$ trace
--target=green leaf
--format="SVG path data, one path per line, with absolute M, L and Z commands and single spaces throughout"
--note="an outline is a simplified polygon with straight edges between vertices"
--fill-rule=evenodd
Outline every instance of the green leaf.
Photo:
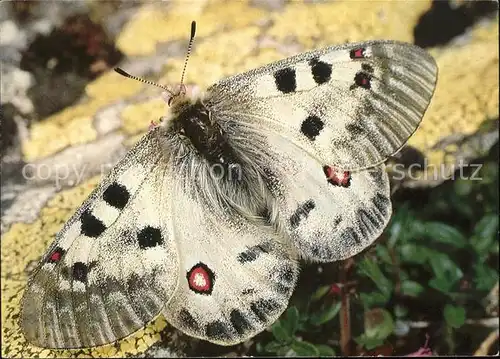
M 498 231 L 499 223 L 499 219 L 498 215 L 494 214 L 488 214 L 483 217 L 476 225 L 473 232 L 474 234 L 471 240 L 471 244 L 474 249 L 480 256 L 489 255 L 492 243 L 495 241 Z
M 334 349 L 329 346 L 321 344 L 318 345 L 316 345 L 317 350 L 318 349 L 320 358 L 321 357 L 332 357 L 336 355 L 336 353 Z
M 270 353 L 275 353 L 282 348 L 283 348 L 283 344 L 275 341 L 271 341 L 264 347 L 264 351 Z
M 318 300 L 328 293 L 330 289 L 330 286 L 320 286 L 311 296 L 311 301 L 316 301 Z
M 358 343 L 358 344 L 363 346 L 365 349 L 370 350 L 380 346 L 384 344 L 384 339 L 375 338 L 367 337 L 364 333 L 360 336 L 353 339 Z
M 287 310 L 286 319 L 283 323 L 283 326 L 291 338 L 294 335 L 297 330 L 299 323 L 299 314 L 298 310 L 294 305 Z
M 466 313 L 464 308 L 460 306 L 454 306 L 450 304 L 446 304 L 444 308 L 444 318 L 448 325 L 454 328 L 460 328 L 465 322 L 466 317 Z
M 365 336 L 372 338 L 385 339 L 393 332 L 394 328 L 394 321 L 390 312 L 385 309 L 381 308 L 375 308 L 365 312 L 364 318 L 365 316 Z
M 273 324 L 272 328 L 272 332 L 276 340 L 282 343 L 289 343 L 293 337 L 288 334 L 286 330 L 282 325 L 281 320 Z
M 431 287 L 440 291 L 446 294 L 449 294 L 453 286 L 453 283 L 449 282 L 446 278 L 442 277 L 435 277 L 431 279 L 430 279 L 428 283 L 430 287 Z
M 398 247 L 402 262 L 409 263 L 413 263 L 423 265 L 427 260 L 432 251 L 426 247 L 412 243 L 407 243 L 402 245 L 399 248 Z
M 490 290 L 495 284 L 498 280 L 498 271 L 497 271 L 483 263 L 477 263 L 474 265 L 475 275 L 474 280 L 475 286 L 477 290 Z
M 291 346 L 292 350 L 299 356 L 319 356 L 319 351 L 316 347 L 316 346 L 308 342 L 304 341 L 302 341 L 294 340 Z
M 472 191 L 473 186 L 471 180 L 459 178 L 453 182 L 454 191 L 460 196 L 465 196 L 469 195 Z
M 407 307 L 397 304 L 394 307 L 394 315 L 398 318 L 403 318 L 407 316 L 409 311 Z
M 371 308 L 377 306 L 385 305 L 389 300 L 391 295 L 387 295 L 383 293 L 377 292 L 371 292 L 369 293 L 360 293 L 360 298 L 365 308 Z
M 366 257 L 358 264 L 358 271 L 365 276 L 370 278 L 375 284 L 382 293 L 387 296 L 391 294 L 393 289 L 392 283 L 387 279 L 376 262 Z
M 470 204 L 470 200 L 466 197 L 461 197 L 454 195 L 449 197 L 448 202 L 451 208 L 446 211 L 441 211 L 441 213 L 446 212 L 453 212 L 457 214 L 454 218 L 459 218 L 461 217 L 472 220 L 474 219 L 474 212 L 473 208 Z
M 426 222 L 425 225 L 425 233 L 427 237 L 440 242 L 459 248 L 463 248 L 467 244 L 467 240 L 462 233 L 455 228 L 443 223 L 439 222 Z
M 326 308 L 320 313 L 316 313 L 312 315 L 310 319 L 310 323 L 314 325 L 321 325 L 331 320 L 337 315 L 340 310 L 341 306 L 341 302 L 337 302 L 332 305 Z
M 388 246 L 392 248 L 396 243 L 398 240 L 400 236 L 402 226 L 401 222 L 397 221 L 392 224 L 392 226 L 390 226 L 389 231 L 390 235 L 387 241 Z
M 393 263 L 392 259 L 386 246 L 382 245 L 378 245 L 377 247 L 376 245 L 377 258 L 378 258 L 382 261 L 387 264 L 392 265 Z
M 401 287 L 401 294 L 408 296 L 414 297 L 418 297 L 424 290 L 423 286 L 417 282 L 409 280 L 406 280 L 402 282 Z
M 456 263 L 452 261 L 448 255 L 443 253 L 436 252 L 430 259 L 430 264 L 433 272 L 436 278 L 440 278 L 448 280 L 452 286 L 462 278 L 463 274 L 462 270 L 458 267 Z

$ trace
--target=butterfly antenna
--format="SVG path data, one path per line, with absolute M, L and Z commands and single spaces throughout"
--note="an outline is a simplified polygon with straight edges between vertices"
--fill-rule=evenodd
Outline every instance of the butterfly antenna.
M 191 32 L 190 39 L 184 64 L 183 70 L 180 83 L 180 87 L 182 88 L 183 86 L 183 82 L 187 65 L 190 54 L 192 48 L 192 44 L 193 44 L 196 31 L 196 22 L 194 21 L 192 21 L 191 26 Z
M 139 77 L 130 74 L 118 67 L 114 68 L 114 70 L 121 75 L 128 78 L 136 80 L 140 82 L 155 86 L 161 88 L 166 91 L 173 96 L 174 95 L 172 91 L 168 88 L 167 87 L 151 81 L 143 79 Z

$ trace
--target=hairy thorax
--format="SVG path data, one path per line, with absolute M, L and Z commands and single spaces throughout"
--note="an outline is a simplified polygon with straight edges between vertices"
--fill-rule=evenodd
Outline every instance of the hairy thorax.
M 202 198 L 206 205 L 235 211 L 250 219 L 270 221 L 269 217 L 272 212 L 272 197 L 266 185 L 263 172 L 259 165 L 259 160 L 243 154 L 235 143 L 231 143 L 230 137 L 220 124 L 214 121 L 209 110 L 201 100 L 180 99 L 171 107 L 172 115 L 164 125 L 164 135 L 167 140 L 167 145 L 176 174 L 180 176 L 185 190 L 194 195 Z

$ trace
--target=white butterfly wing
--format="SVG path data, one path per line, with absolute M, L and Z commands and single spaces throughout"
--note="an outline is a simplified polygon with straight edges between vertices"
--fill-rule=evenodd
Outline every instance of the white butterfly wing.
M 23 298 L 20 324 L 28 340 L 37 346 L 55 348 L 74 348 L 95 346 L 109 343 L 133 333 L 157 316 L 174 291 L 177 284 L 178 263 L 176 247 L 168 230 L 169 196 L 162 188 L 164 172 L 153 169 L 162 161 L 155 135 L 150 131 L 110 173 L 67 223 L 58 235 L 29 282 Z
M 279 215 L 278 225 L 283 228 L 302 257 L 315 261 L 326 262 L 341 260 L 354 256 L 378 238 L 390 219 L 391 211 L 389 180 L 383 164 L 369 169 L 352 172 L 340 170 L 319 161 L 278 136 L 275 143 L 280 143 L 279 150 L 271 155 L 268 170 L 274 179 L 274 184 L 269 187 L 277 198 Z
M 180 255 L 180 263 L 179 286 L 163 312 L 170 323 L 187 334 L 221 345 L 232 345 L 243 341 L 262 331 L 274 322 L 286 308 L 294 288 L 298 273 L 298 266 L 288 245 L 284 245 L 269 227 L 262 227 L 251 223 L 234 213 L 222 210 L 215 200 L 208 193 L 215 185 L 200 186 L 205 181 L 190 176 L 188 181 L 179 177 L 183 174 L 177 171 L 171 192 L 174 193 L 173 220 L 173 231 Z
M 432 57 L 418 47 L 408 44 L 389 41 L 373 41 L 331 47 L 297 55 L 251 71 L 225 79 L 209 88 L 207 104 L 217 116 L 228 119 L 225 127 L 230 128 L 232 120 L 243 126 L 262 129 L 262 136 L 278 134 L 324 163 L 329 163 L 345 170 L 357 170 L 377 165 L 400 149 L 419 124 L 432 97 L 437 77 L 437 67 Z

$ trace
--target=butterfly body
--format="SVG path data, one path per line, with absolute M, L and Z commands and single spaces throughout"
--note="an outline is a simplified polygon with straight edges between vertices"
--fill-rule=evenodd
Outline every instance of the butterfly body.
M 189 100 L 178 105 L 176 104 L 172 111 L 175 117 L 172 121 L 171 131 L 187 138 L 196 151 L 200 155 L 211 164 L 220 164 L 226 167 L 232 163 L 237 163 L 234 152 L 229 145 L 225 136 L 218 124 L 211 121 L 209 109 L 204 106 L 200 99 L 193 102 Z
M 432 96 L 437 76 L 437 68 L 432 58 L 422 50 L 412 45 L 388 41 L 372 41 L 331 47 L 301 54 L 221 81 L 207 89 L 203 96 L 195 99 L 180 95 L 173 99 L 169 116 L 146 134 L 112 170 L 62 229 L 34 272 L 24 296 L 21 325 L 28 339 L 39 346 L 71 348 L 106 344 L 132 333 L 161 312 L 170 323 L 189 335 L 223 345 L 236 344 L 260 332 L 275 321 L 285 309 L 297 280 L 300 258 L 320 262 L 344 259 L 359 253 L 377 238 L 389 221 L 391 213 L 389 182 L 383 163 L 387 157 L 398 151 L 419 124 Z

